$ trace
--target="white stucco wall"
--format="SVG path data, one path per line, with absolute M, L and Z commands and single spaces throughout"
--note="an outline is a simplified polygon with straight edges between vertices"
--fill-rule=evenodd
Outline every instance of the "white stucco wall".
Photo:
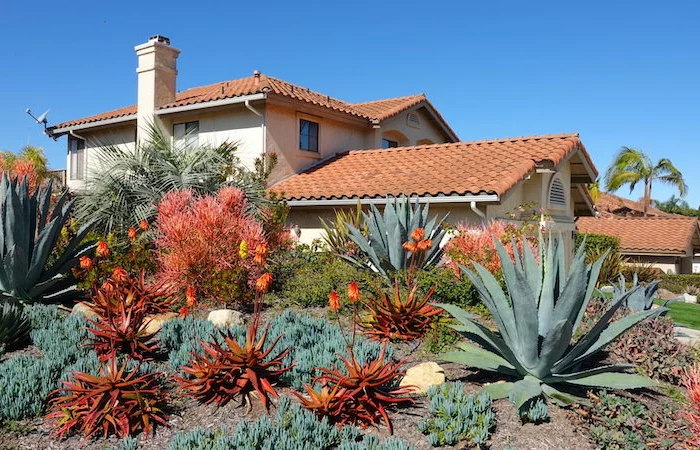
M 82 180 L 74 179 L 71 178 L 72 166 L 71 156 L 69 146 L 67 153 L 67 185 L 70 190 L 83 190 L 85 187 L 86 179 L 90 177 L 93 172 L 99 168 L 97 154 L 97 150 L 101 147 L 107 145 L 116 145 L 124 148 L 133 150 L 135 138 L 136 128 L 135 124 L 132 125 L 117 127 L 89 132 L 75 131 L 76 135 L 85 139 L 85 172 Z

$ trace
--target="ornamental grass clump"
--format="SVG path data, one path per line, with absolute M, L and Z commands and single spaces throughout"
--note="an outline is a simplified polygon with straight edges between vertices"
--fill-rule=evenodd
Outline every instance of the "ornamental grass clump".
M 139 374 L 139 367 L 127 372 L 126 362 L 118 368 L 116 359 L 111 359 L 100 371 L 97 376 L 75 371 L 71 380 L 63 382 L 63 387 L 53 392 L 50 402 L 51 413 L 46 417 L 54 423 L 52 434 L 62 439 L 73 433 L 84 435 L 84 442 L 100 433 L 106 439 L 111 433 L 121 438 L 141 432 L 147 435 L 158 425 L 167 426 L 167 415 L 164 410 L 168 396 L 160 387 L 161 374 L 155 373 Z
M 182 292 L 191 287 L 201 299 L 210 299 L 215 303 L 243 302 L 252 300 L 252 288 L 264 270 L 268 252 L 268 244 L 262 224 L 249 212 L 248 201 L 241 190 L 226 186 L 213 195 L 197 196 L 192 190 L 169 192 L 158 205 L 158 214 L 155 225 L 156 246 L 159 252 L 159 270 L 156 276 L 167 285 Z
M 700 365 L 696 364 L 687 369 L 682 379 L 682 383 L 687 391 L 687 399 L 689 404 L 687 410 L 682 413 L 683 417 L 689 422 L 694 444 L 700 446 Z
M 522 253 L 514 246 L 514 260 L 510 260 L 508 253 L 502 244 L 496 242 L 507 289 L 506 293 L 494 276 L 479 264 L 474 264 L 474 271 L 462 268 L 465 275 L 474 283 L 497 325 L 498 331 L 493 331 L 483 325 L 472 314 L 452 305 L 438 304 L 459 322 L 452 327 L 477 345 L 467 342 L 458 345 L 458 350 L 442 354 L 443 359 L 507 376 L 514 381 L 492 384 L 483 389 L 494 398 L 512 397 L 518 411 L 527 402 L 542 395 L 559 404 L 566 405 L 584 401 L 575 394 L 579 389 L 592 388 L 632 389 L 655 386 L 656 382 L 645 376 L 625 372 L 633 366 L 626 364 L 599 365 L 593 362 L 598 353 L 631 327 L 646 319 L 655 317 L 664 312 L 666 308 L 637 312 L 611 323 L 615 313 L 635 290 L 613 300 L 607 310 L 589 331 L 572 343 L 572 337 L 579 327 L 594 290 L 603 258 L 590 265 L 586 265 L 583 246 L 577 251 L 567 275 L 565 268 L 566 257 L 562 240 L 550 236 L 547 242 L 541 237 L 537 257 L 529 245 L 523 245 Z

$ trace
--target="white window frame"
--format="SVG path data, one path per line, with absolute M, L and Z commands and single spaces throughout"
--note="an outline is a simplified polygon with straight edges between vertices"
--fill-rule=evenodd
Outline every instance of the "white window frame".
M 177 146 L 182 145 L 186 147 L 193 147 L 198 145 L 199 143 L 200 125 L 199 120 L 185 122 L 173 123 L 172 129 L 173 135 L 173 144 Z M 176 130 L 181 127 L 181 131 Z M 194 127 L 196 127 L 196 131 L 194 131 Z

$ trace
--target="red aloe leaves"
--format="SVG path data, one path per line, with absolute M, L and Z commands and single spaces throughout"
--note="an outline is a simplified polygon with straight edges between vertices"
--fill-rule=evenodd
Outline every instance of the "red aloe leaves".
M 392 405 L 403 404 L 411 404 L 415 401 L 405 396 L 413 391 L 411 387 L 395 388 L 395 381 L 406 374 L 399 370 L 406 360 L 397 362 L 385 361 L 386 344 L 376 359 L 362 364 L 357 361 L 352 350 L 349 358 L 339 355 L 345 370 L 320 368 L 322 375 L 313 380 L 322 384 L 321 390 L 317 391 L 305 384 L 307 398 L 299 394 L 295 395 L 300 399 L 302 406 L 320 416 L 325 416 L 333 423 L 342 425 L 349 424 L 365 427 L 384 422 L 391 434 L 394 430 L 386 409 Z
M 141 431 L 146 434 L 151 433 L 156 425 L 167 426 L 167 416 L 163 409 L 169 396 L 161 390 L 159 383 L 160 374 L 154 372 L 138 376 L 138 366 L 126 374 L 126 363 L 117 369 L 116 359 L 112 358 L 100 371 L 100 375 L 96 376 L 80 372 L 74 372 L 72 381 L 64 381 L 63 386 L 51 394 L 49 419 L 54 422 L 53 435 L 63 438 L 72 433 L 83 434 L 85 441 L 100 433 L 106 438 L 111 434 L 116 434 L 120 439 Z
M 435 318 L 444 311 L 440 308 L 429 304 L 437 286 L 433 286 L 422 298 L 417 294 L 418 284 L 414 285 L 404 298 L 401 294 L 398 280 L 395 280 L 392 296 L 379 289 L 377 298 L 369 298 L 362 301 L 366 309 L 365 317 L 359 323 L 365 334 L 374 339 L 381 341 L 408 341 L 422 338 L 430 327 Z
M 245 344 L 241 346 L 230 332 L 222 333 L 223 345 L 213 342 L 201 342 L 203 349 L 202 354 L 194 354 L 189 366 L 183 367 L 183 371 L 193 379 L 179 377 L 175 380 L 187 394 L 205 403 L 223 405 L 238 397 L 249 403 L 251 393 L 257 393 L 264 407 L 269 410 L 270 397 L 279 398 L 274 386 L 282 373 L 292 369 L 293 365 L 285 367 L 283 359 L 289 354 L 290 349 L 283 350 L 273 358 L 268 359 L 281 337 L 280 335 L 265 349 L 269 325 L 256 341 L 258 321 L 253 320 L 246 336 Z

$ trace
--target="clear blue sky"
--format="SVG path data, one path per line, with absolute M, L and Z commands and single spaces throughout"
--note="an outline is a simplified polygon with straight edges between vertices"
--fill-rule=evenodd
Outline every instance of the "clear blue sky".
M 656 159 L 668 156 L 684 174 L 691 189 L 687 199 L 692 206 L 700 206 L 700 181 L 696 175 L 700 160 L 700 1 L 605 1 L 569 2 L 512 1 L 282 2 L 144 2 L 99 0 L 60 2 L 3 0 L 0 15 L 0 147 L 16 151 L 28 143 L 46 148 L 52 168 L 65 168 L 65 137 L 55 143 L 45 137 L 24 112 L 28 106 L 38 114 L 51 107 L 50 123 L 57 123 L 136 103 L 135 47 L 153 34 L 167 35 L 180 50 L 178 90 L 250 75 L 254 69 L 341 99 L 356 102 L 424 92 L 463 140 L 579 131 L 601 174 L 621 145 L 638 147 Z M 656 185 L 653 197 L 666 200 L 673 191 Z

